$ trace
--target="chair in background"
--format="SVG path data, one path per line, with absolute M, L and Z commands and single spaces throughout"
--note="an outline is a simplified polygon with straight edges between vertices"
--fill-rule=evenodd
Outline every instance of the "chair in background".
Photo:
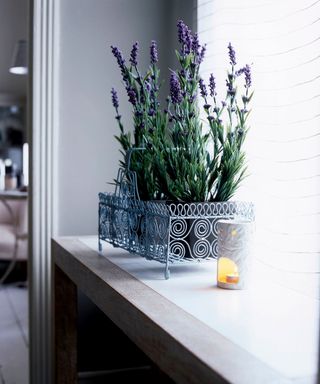
M 0 192 L 0 261 L 9 261 L 9 264 L 4 273 L 0 278 L 0 284 L 4 282 L 13 270 L 17 261 L 26 261 L 28 258 L 28 247 L 27 216 L 28 212 L 27 207 L 27 193 L 23 192 Z

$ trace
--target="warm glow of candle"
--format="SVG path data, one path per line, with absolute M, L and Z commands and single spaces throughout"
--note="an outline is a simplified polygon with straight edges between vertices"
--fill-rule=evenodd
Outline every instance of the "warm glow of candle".
M 238 283 L 239 281 L 239 277 L 238 273 L 233 273 L 235 274 L 230 274 L 226 275 L 226 282 L 229 283 Z
M 219 282 L 235 284 L 239 282 L 239 277 L 238 268 L 234 261 L 228 258 L 224 257 L 220 257 L 218 260 L 218 280 Z

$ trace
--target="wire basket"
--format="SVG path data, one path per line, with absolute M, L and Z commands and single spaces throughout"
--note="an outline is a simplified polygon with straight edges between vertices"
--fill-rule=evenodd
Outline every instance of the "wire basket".
M 164 276 L 167 280 L 170 276 L 169 265 L 175 262 L 183 262 L 200 261 L 217 257 L 217 222 L 221 219 L 237 219 L 254 221 L 254 208 L 251 202 L 232 201 L 224 202 L 184 203 L 177 203 L 161 201 L 141 201 L 139 197 L 135 172 L 128 170 L 119 169 L 117 180 L 115 194 L 99 193 L 99 251 L 102 251 L 102 240 L 109 242 L 116 247 L 120 247 L 132 253 L 138 254 L 149 260 L 155 260 L 165 264 Z

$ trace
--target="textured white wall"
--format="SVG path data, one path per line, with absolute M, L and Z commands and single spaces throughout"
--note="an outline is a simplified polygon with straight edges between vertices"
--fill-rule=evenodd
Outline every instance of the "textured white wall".
M 98 191 L 113 191 L 113 186 L 106 184 L 113 181 L 118 168 L 119 154 L 119 146 L 113 136 L 118 133 L 110 98 L 110 90 L 114 85 L 120 92 L 121 113 L 128 123 L 130 114 L 126 96 L 123 89 L 118 68 L 110 50 L 110 45 L 115 43 L 128 57 L 133 43 L 138 39 L 141 49 L 140 62 L 145 69 L 149 62 L 149 48 L 150 40 L 154 39 L 158 41 L 161 71 L 164 76 L 168 76 L 168 68 L 175 65 L 174 54 L 172 48 L 176 39 L 176 20 L 181 17 L 191 25 L 193 0 L 69 0 L 60 2 L 61 23 L 60 28 L 60 67 L 59 100 L 60 104 L 58 162 L 58 233 L 62 235 L 83 234 L 97 234 Z

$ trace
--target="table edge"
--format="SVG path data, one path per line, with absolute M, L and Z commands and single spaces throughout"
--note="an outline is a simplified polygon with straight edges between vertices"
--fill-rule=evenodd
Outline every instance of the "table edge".
M 202 384 L 212 382 L 214 377 L 215 382 L 238 384 L 259 383 L 273 384 L 280 382 L 291 382 L 286 377 L 222 335 L 185 311 L 106 258 L 102 256 L 84 243 L 78 235 L 52 238 L 53 260 L 79 287 L 97 306 L 105 312 L 104 304 L 98 297 L 97 292 L 89 286 L 80 281 L 79 270 L 91 274 L 91 278 L 95 276 L 95 285 L 102 287 L 107 285 L 113 298 L 122 297 L 123 303 L 130 314 L 147 325 L 151 334 L 156 331 L 161 333 L 161 348 L 174 348 L 177 353 L 184 354 L 180 357 L 190 369 L 198 369 L 206 380 L 201 379 Z M 145 340 L 142 344 L 138 342 L 130 329 L 118 319 L 112 308 L 108 308 L 108 316 L 143 350 L 152 358 L 156 357 L 147 345 L 151 340 Z M 160 367 L 178 382 L 193 382 L 190 375 L 187 380 L 185 374 L 162 361 L 158 361 Z M 164 317 L 158 317 L 158 311 L 165 306 L 168 310 Z M 89 268 L 97 261 L 102 270 L 94 271 Z M 138 299 L 134 298 L 134 292 L 141 293 L 144 289 L 146 294 Z M 91 259 L 86 260 L 83 254 L 90 254 Z M 188 333 L 188 329 L 196 330 L 196 334 Z M 172 313 L 172 319 L 168 312 Z

